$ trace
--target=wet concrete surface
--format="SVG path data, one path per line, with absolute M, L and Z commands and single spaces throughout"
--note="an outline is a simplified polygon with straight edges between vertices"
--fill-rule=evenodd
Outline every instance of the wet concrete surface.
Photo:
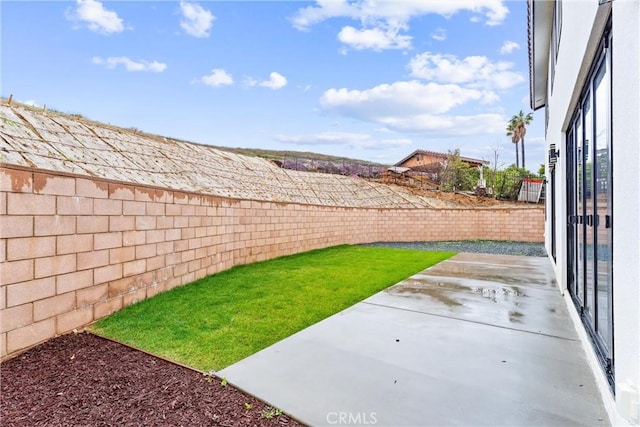
M 367 303 L 415 311 L 520 330 L 572 339 L 578 338 L 571 322 L 567 322 L 564 300 L 560 297 L 546 258 L 468 254 L 459 254 L 455 258 L 409 278 L 366 300 Z
M 232 383 L 280 408 L 309 425 L 374 425 L 397 426 L 454 425 L 609 425 L 608 419 L 593 377 L 546 258 L 471 254 L 460 254 L 410 278 L 217 373 Z

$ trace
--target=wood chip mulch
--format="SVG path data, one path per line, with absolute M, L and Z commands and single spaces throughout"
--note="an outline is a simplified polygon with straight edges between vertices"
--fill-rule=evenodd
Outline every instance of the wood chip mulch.
M 0 364 L 0 426 L 263 426 L 301 426 L 296 421 L 259 400 L 229 385 L 223 385 L 219 378 L 200 373 L 88 333 L 80 333 L 60 336 Z

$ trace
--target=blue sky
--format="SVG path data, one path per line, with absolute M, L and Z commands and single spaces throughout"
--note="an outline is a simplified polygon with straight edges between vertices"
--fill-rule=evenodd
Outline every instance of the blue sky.
M 73 1 L 1 1 L 2 96 L 83 116 L 124 127 L 211 145 L 318 152 L 393 164 L 418 148 L 444 152 L 458 147 L 463 155 L 493 160 L 494 147 L 500 147 L 499 165 L 515 163 L 514 147 L 505 134 L 506 120 L 521 109 L 529 113 L 525 1 L 477 0 L 452 0 L 272 1 L 139 1 L 135 2 L 81 0 Z M 537 112 L 527 134 L 527 167 L 535 172 L 543 161 L 544 114 Z

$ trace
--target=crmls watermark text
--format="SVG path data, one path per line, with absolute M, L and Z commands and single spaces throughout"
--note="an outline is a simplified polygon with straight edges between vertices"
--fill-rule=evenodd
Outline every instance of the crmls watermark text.
M 374 425 L 378 423 L 377 417 L 375 412 L 355 412 L 357 413 L 349 412 L 328 412 L 326 418 L 328 425 Z

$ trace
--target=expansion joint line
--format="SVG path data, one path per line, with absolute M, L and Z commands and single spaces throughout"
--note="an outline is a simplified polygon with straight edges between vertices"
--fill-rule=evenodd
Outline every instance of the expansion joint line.
M 487 326 L 531 334 L 544 336 L 568 341 L 579 342 L 579 339 L 563 337 L 556 335 L 539 332 L 531 331 L 493 324 L 485 322 L 444 315 L 409 309 L 380 304 L 364 301 L 362 303 L 374 306 L 415 313 L 454 320 Z

